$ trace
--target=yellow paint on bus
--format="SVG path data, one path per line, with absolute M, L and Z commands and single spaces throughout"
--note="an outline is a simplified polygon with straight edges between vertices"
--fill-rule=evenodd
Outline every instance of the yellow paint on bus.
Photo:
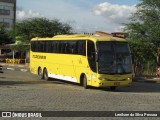
M 54 78 L 73 82 L 82 84 L 86 89 L 88 86 L 101 87 L 108 87 L 114 88 L 118 86 L 130 86 L 132 82 L 132 64 L 130 52 L 128 47 L 127 41 L 124 39 L 110 36 L 106 37 L 78 34 L 74 35 L 60 35 L 50 38 L 34 38 L 31 40 L 30 61 L 30 71 L 34 74 L 38 74 L 39 77 L 43 79 Z M 120 67 L 118 67 L 120 63 Z M 122 59 L 119 61 L 117 60 Z

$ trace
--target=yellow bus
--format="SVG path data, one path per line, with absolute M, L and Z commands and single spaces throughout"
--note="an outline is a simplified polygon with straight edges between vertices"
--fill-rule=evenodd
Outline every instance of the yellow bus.
M 130 51 L 129 46 L 126 40 L 124 39 L 110 36 L 106 37 L 96 36 L 92 35 L 74 34 L 76 35 L 58 35 L 51 38 L 34 38 L 31 40 L 30 61 L 30 69 L 31 73 L 36 74 L 42 79 L 48 80 L 50 78 L 54 78 L 58 79 L 72 82 L 79 83 L 86 88 L 90 86 L 99 87 L 109 87 L 113 90 L 119 86 L 130 86 L 132 82 L 132 63 Z

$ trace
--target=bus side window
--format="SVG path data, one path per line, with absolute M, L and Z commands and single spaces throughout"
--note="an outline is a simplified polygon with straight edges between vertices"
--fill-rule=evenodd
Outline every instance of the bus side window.
M 69 44 L 70 54 L 75 54 L 76 52 L 76 41 L 69 41 Z
M 81 55 L 87 56 L 86 55 L 86 42 L 84 41 L 78 41 L 78 45 L 77 49 L 78 47 L 77 51 L 78 49 L 78 54 Z
M 56 45 L 55 43 L 56 49 L 55 48 L 56 52 L 56 53 L 60 53 L 60 41 L 56 41 Z
M 43 41 L 43 52 L 46 52 L 47 50 L 46 41 Z
M 58 53 L 59 49 L 58 46 L 58 42 L 56 41 L 54 41 L 54 51 L 52 52 L 57 53 Z
M 40 47 L 38 51 L 41 52 L 45 52 L 45 42 L 43 41 L 40 42 Z
M 82 55 L 86 56 L 86 41 L 83 41 L 82 46 Z
M 71 51 L 69 42 L 68 41 L 65 45 L 65 53 L 67 54 L 71 54 Z
M 54 53 L 54 41 L 51 41 L 50 45 L 51 43 L 51 48 L 50 52 L 53 53 Z
M 92 41 L 88 41 L 87 46 L 87 50 L 88 58 L 92 58 L 92 60 L 95 56 L 94 55 L 95 51 L 95 47 L 93 42 Z
M 36 42 L 35 46 L 36 44 L 36 52 L 40 52 L 40 42 L 38 42 L 40 41 Z
M 31 44 L 31 51 L 35 52 L 36 50 L 36 42 L 32 41 Z
M 56 52 L 61 53 L 61 50 L 62 44 L 60 40 L 58 43 L 58 51 Z
M 95 72 L 97 71 L 96 67 L 95 54 L 95 47 L 94 42 L 90 41 L 87 41 L 87 54 L 89 65 L 92 71 Z
M 64 54 L 65 54 L 65 48 L 66 44 L 63 40 L 61 43 L 61 53 Z
M 50 41 L 46 41 L 45 48 L 46 48 L 45 52 L 50 53 L 51 51 L 51 46 Z

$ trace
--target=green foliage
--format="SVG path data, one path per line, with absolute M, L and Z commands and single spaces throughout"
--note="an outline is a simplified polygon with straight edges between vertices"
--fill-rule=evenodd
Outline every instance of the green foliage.
M 12 30 L 9 31 L 9 34 L 10 36 L 15 38 L 15 42 L 17 41 L 19 42 L 15 45 L 17 46 L 13 46 L 12 49 L 15 49 L 20 51 L 24 51 L 29 50 L 29 44 L 31 39 L 35 37 L 52 37 L 58 34 L 67 34 L 71 33 L 72 28 L 71 27 L 69 24 L 63 23 L 56 19 L 52 20 L 50 20 L 46 18 L 30 18 L 32 19 L 27 19 L 17 22 Z
M 151 45 L 153 44 L 142 43 L 144 42 L 133 41 L 129 41 L 129 42 L 131 49 L 131 50 L 133 54 L 134 57 L 135 55 L 134 59 L 137 61 L 140 61 L 142 63 L 146 62 L 155 58 L 154 54 L 154 50 L 155 51 L 153 46 Z
M 160 42 L 160 0 L 141 0 L 141 3 L 140 3 L 136 6 L 137 10 L 135 13 L 133 13 L 130 19 L 130 23 L 128 24 L 126 24 L 125 33 L 126 31 L 129 35 L 129 41 L 131 48 L 132 53 L 134 54 L 135 60 L 135 67 L 140 66 L 141 66 L 142 69 L 150 60 L 153 64 L 154 61 L 156 64 L 156 56 L 160 54 L 158 50 Z
M 129 32 L 130 36 L 132 39 L 136 39 L 144 42 L 148 42 L 153 43 L 156 47 L 158 42 L 159 44 L 160 40 L 160 7 L 160 1 L 158 0 L 141 0 L 142 2 L 136 6 L 137 8 L 136 14 L 135 12 L 130 19 L 132 21 L 128 24 L 127 25 L 127 31 Z
M 58 20 L 57 19 L 51 20 L 44 18 L 31 18 L 33 19 L 28 19 L 20 21 L 21 22 L 16 23 L 15 28 L 16 37 L 17 36 L 21 36 L 24 38 L 21 40 L 29 43 L 31 38 L 36 37 L 53 37 L 54 35 L 61 34 L 66 34 L 71 33 L 71 29 L 72 29 L 70 25 L 68 24 L 62 23 Z
M 22 42 L 20 42 L 15 45 L 11 46 L 11 49 L 14 50 L 18 50 L 20 52 L 24 52 L 29 51 L 30 47 L 30 45 L 29 44 L 25 44 Z
M 148 67 L 145 66 L 149 64 L 147 63 L 152 63 L 152 65 L 150 64 L 151 66 L 149 68 L 152 68 L 153 71 L 153 66 L 155 69 L 156 59 L 155 55 L 156 53 L 156 49 L 153 44 L 149 44 L 147 43 L 134 40 L 129 40 L 129 42 L 132 54 L 134 58 L 134 70 L 136 74 L 137 75 L 141 74 L 145 71 L 149 71 L 148 70 Z
M 10 37 L 8 29 L 7 31 L 5 27 L 3 26 L 5 25 L 0 24 L 0 45 L 4 44 L 8 44 L 13 42 L 13 38 L 11 37 Z

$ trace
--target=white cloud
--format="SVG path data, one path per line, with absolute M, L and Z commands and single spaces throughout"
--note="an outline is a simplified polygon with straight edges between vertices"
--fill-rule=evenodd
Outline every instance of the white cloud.
M 107 23 L 115 25 L 119 25 L 123 23 L 126 23 L 128 19 L 128 18 L 131 14 L 131 13 L 135 12 L 136 8 L 135 9 L 135 5 L 130 6 L 124 5 L 112 4 L 107 2 L 103 2 L 105 3 L 102 3 L 96 6 L 93 10 L 94 14 L 98 16 L 103 16 L 105 19 Z
M 45 17 L 51 19 L 57 18 L 58 19 L 62 22 L 68 22 L 72 25 L 75 32 L 86 32 L 103 31 L 108 32 L 121 31 L 122 25 L 121 23 L 127 23 L 127 19 L 130 14 L 130 13 L 135 11 L 135 9 L 134 5 L 132 6 L 123 5 L 113 4 L 106 2 L 100 4 L 94 5 L 98 2 L 94 3 L 89 0 L 82 0 L 86 6 L 71 1 L 69 2 L 65 0 L 37 0 L 32 1 L 28 2 L 25 0 L 19 0 L 20 5 L 22 9 L 19 8 L 17 11 L 17 19 L 23 19 L 37 17 Z M 34 7 L 37 5 L 38 3 L 38 7 Z
M 26 11 L 22 10 L 18 10 L 16 13 L 17 18 L 18 20 L 21 19 L 31 18 L 36 17 L 43 17 L 43 15 L 37 12 L 33 12 L 32 10 Z

